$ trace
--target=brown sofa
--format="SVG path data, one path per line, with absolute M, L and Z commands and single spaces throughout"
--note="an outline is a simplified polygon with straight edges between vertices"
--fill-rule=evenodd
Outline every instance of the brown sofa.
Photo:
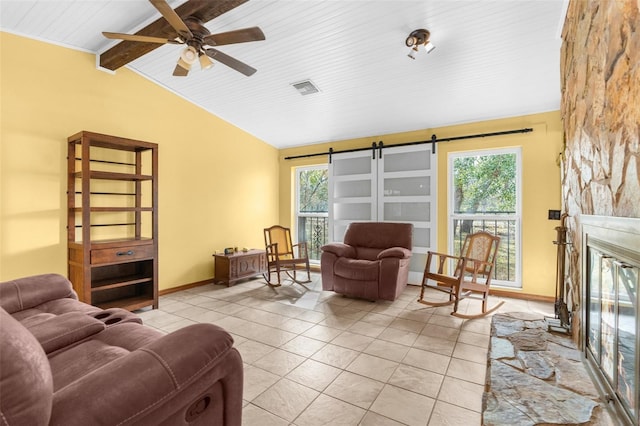
M 372 300 L 395 300 L 403 291 L 407 285 L 412 246 L 412 235 L 413 225 L 406 223 L 374 222 L 355 222 L 348 225 L 344 238 L 344 243 L 333 243 L 322 246 L 321 264 L 322 286 L 323 290 L 334 291 L 344 295 Z
M 69 281 L 60 275 L 46 274 L 0 283 L 0 425 L 66 425 L 241 425 L 243 374 L 242 360 L 229 334 L 213 324 L 194 324 L 167 335 L 144 325 L 138 315 L 116 308 L 103 310 L 78 301 Z

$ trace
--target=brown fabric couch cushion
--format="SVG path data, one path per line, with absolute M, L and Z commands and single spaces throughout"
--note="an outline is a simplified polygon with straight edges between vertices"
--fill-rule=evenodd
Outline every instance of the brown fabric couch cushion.
M 48 360 L 44 351 L 34 336 L 24 327 L 0 307 L 0 425 L 45 425 L 49 423 L 52 407 L 53 382 Z

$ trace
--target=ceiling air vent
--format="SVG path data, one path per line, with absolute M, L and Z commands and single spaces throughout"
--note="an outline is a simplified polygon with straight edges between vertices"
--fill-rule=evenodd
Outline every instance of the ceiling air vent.
M 295 89 L 299 91 L 300 94 L 304 96 L 319 92 L 319 89 L 309 80 L 305 80 L 300 82 L 291 84 Z

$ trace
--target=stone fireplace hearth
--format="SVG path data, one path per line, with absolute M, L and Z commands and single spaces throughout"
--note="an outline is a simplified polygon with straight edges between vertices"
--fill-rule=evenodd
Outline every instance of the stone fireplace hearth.
M 491 339 L 488 363 L 487 381 L 483 401 L 483 426 L 582 425 L 614 425 L 584 365 L 581 352 L 568 335 L 549 333 L 543 316 L 528 313 L 495 314 L 492 319 Z

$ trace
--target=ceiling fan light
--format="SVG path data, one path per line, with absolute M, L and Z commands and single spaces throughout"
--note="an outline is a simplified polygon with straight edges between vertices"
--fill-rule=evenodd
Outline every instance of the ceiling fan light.
M 211 58 L 208 55 L 204 54 L 200 54 L 199 59 L 200 65 L 202 70 L 205 70 L 210 68 L 213 67 L 214 63 Z
M 191 64 L 184 61 L 182 57 L 181 56 L 178 60 L 178 65 L 185 69 L 185 70 L 189 71 L 191 67 Z
M 198 58 L 198 53 L 194 47 L 192 46 L 187 46 L 182 52 L 180 58 L 181 60 L 190 65 L 194 63 Z

